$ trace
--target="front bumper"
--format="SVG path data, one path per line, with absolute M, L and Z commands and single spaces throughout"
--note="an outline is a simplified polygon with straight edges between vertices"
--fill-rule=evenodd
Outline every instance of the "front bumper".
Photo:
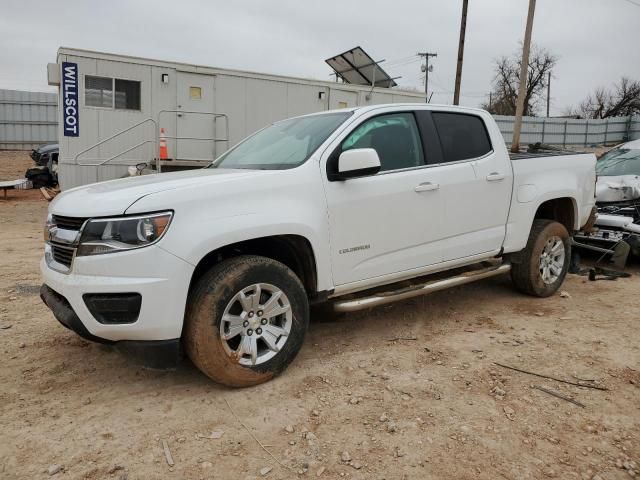
M 63 305 L 51 294 L 46 295 L 45 303 L 55 312 L 54 305 L 58 312 L 56 316 L 61 323 L 88 339 L 105 343 L 123 341 L 160 341 L 180 338 L 182 330 L 187 294 L 194 266 L 168 252 L 156 245 L 124 252 L 75 258 L 70 273 L 64 273 L 53 270 L 43 257 L 41 261 L 41 272 L 45 285 L 65 301 L 67 305 Z M 84 294 L 116 294 L 125 293 L 139 293 L 142 299 L 138 319 L 132 323 L 112 324 L 102 323 L 92 315 L 83 298 Z
M 59 294 L 45 284 L 42 284 L 40 291 L 40 296 L 45 305 L 50 308 L 56 319 L 65 327 L 73 331 L 83 338 L 87 340 L 99 343 L 111 344 L 115 342 L 91 334 L 86 328 L 64 296 Z
M 106 344 L 114 344 L 121 350 L 135 357 L 144 367 L 161 369 L 174 368 L 178 364 L 180 357 L 180 338 L 175 339 L 156 341 L 123 341 L 115 342 L 91 335 L 75 313 L 66 299 L 43 283 L 40 292 L 41 299 L 52 311 L 56 319 L 65 327 L 73 331 L 82 337 L 90 341 Z

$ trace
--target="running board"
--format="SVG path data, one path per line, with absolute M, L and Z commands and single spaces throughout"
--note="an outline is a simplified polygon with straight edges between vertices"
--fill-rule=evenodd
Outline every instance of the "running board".
M 479 270 L 472 271 L 448 278 L 430 281 L 407 288 L 391 291 L 379 293 L 354 299 L 340 300 L 333 302 L 333 307 L 336 312 L 352 312 L 364 309 L 371 308 L 402 300 L 424 295 L 491 277 L 506 273 L 511 270 L 511 263 L 505 263 L 498 266 L 493 266 Z

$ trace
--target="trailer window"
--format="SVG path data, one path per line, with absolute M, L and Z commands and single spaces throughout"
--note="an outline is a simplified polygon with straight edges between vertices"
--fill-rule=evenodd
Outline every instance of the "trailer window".
M 141 106 L 141 83 L 138 81 L 115 79 L 115 109 L 140 110 Z
M 113 102 L 113 83 L 111 78 L 92 76 L 85 76 L 85 102 L 86 106 L 112 108 Z
M 189 89 L 190 98 L 192 99 L 196 99 L 197 100 L 202 99 L 202 91 L 201 87 L 197 87 L 191 86 Z
M 108 77 L 88 76 L 85 76 L 85 105 L 91 107 L 111 108 L 130 110 L 141 110 L 141 82 L 137 81 L 118 79 Z

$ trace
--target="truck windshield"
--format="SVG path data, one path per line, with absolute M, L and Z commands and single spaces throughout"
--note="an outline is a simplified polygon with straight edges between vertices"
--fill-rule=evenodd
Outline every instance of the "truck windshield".
M 254 169 L 273 170 L 294 168 L 304 163 L 325 140 L 350 116 L 353 112 L 340 112 L 334 113 L 313 115 L 289 119 L 275 123 L 258 132 L 224 154 L 211 164 L 210 168 L 247 169 Z
M 596 164 L 596 171 L 599 176 L 611 176 L 634 175 L 640 175 L 640 149 L 627 149 L 619 148 L 608 152 L 600 158 Z

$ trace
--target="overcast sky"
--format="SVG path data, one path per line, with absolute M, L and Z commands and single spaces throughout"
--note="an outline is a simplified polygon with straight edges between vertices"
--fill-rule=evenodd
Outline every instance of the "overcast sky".
M 0 88 L 54 91 L 46 82 L 46 63 L 55 61 L 57 48 L 64 46 L 200 64 L 329 80 L 331 71 L 323 60 L 360 44 L 374 59 L 387 59 L 386 68 L 392 76 L 402 76 L 398 84 L 423 89 L 419 59 L 410 57 L 421 51 L 438 52 L 429 86 L 435 91 L 433 102 L 451 104 L 462 0 L 315 0 L 229 0 L 225 1 L 205 0 L 156 1 L 112 0 L 99 2 L 88 0 L 3 0 L 0 18 Z M 590 91 L 599 86 L 608 86 L 624 75 L 640 81 L 640 0 L 538 0 L 533 32 L 533 41 L 560 57 L 552 79 L 552 114 L 560 114 L 567 106 L 576 104 Z M 475 107 L 485 99 L 493 76 L 493 60 L 516 50 L 523 36 L 528 0 L 470 0 L 463 74 L 461 103 Z

